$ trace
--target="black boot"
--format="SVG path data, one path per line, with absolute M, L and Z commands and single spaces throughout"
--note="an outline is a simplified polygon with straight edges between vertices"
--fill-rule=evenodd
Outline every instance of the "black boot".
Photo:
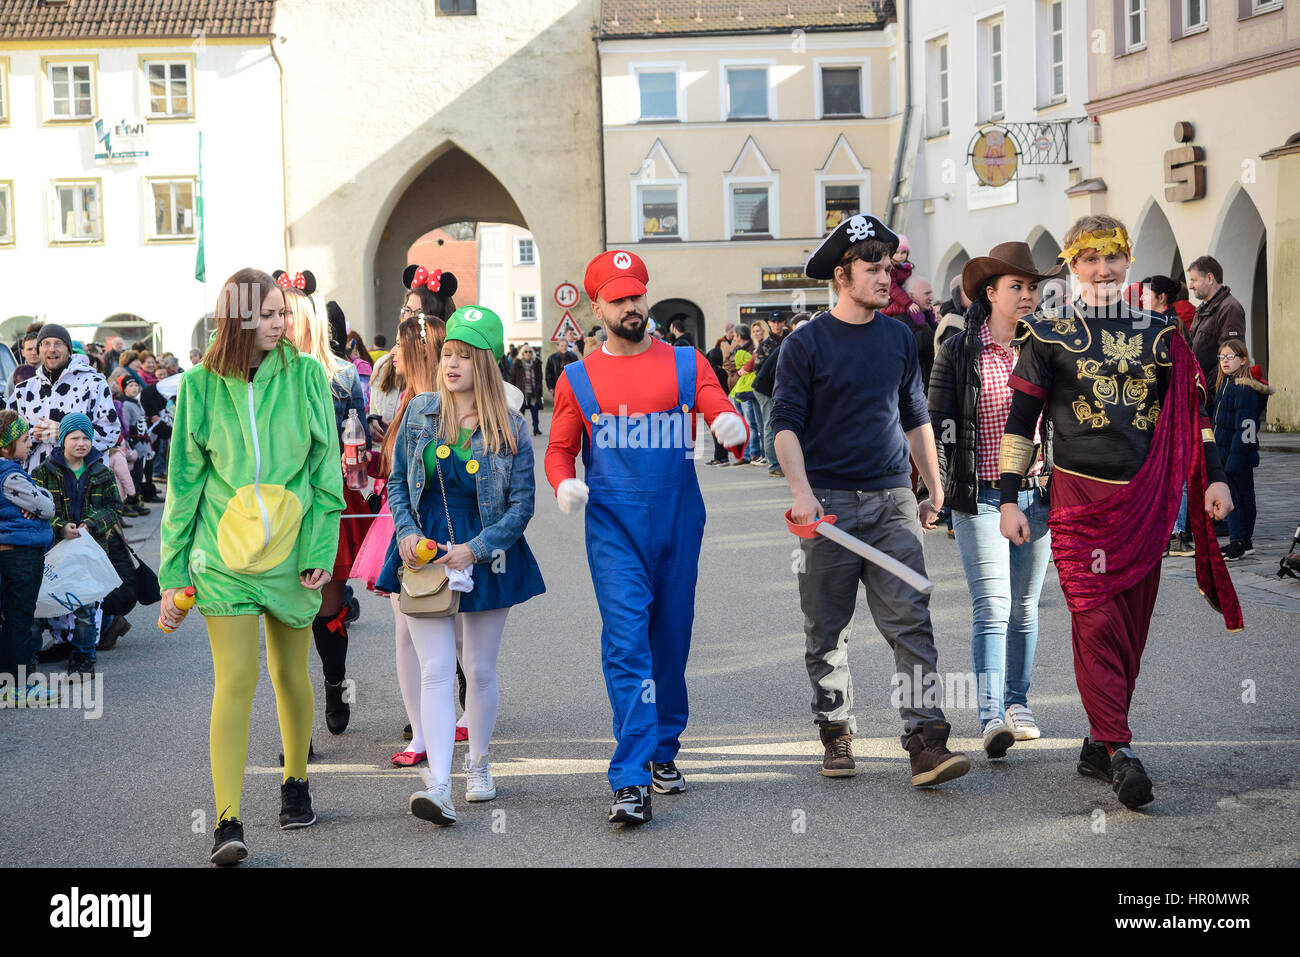
M 346 730 L 350 717 L 350 707 L 344 699 L 344 681 L 333 685 L 326 679 L 324 683 L 326 701 L 325 708 L 325 719 L 328 730 L 335 735 L 341 735 Z

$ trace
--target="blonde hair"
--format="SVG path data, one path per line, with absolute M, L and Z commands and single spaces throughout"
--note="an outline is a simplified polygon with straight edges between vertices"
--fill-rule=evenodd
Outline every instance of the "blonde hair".
M 474 403 L 487 452 L 500 455 L 507 448 L 512 456 L 518 451 L 499 368 L 490 350 L 475 348 L 457 339 L 444 342 L 443 351 L 452 347 L 460 357 L 472 359 Z M 438 362 L 437 391 L 440 398 L 441 415 L 438 438 L 443 442 L 454 443 L 459 439 L 459 425 L 454 412 L 455 407 L 453 397 L 444 377 L 445 363 Z
M 314 357 L 323 365 L 328 374 L 331 385 L 339 384 L 341 374 L 347 363 L 331 352 L 328 321 L 318 318 L 313 299 L 304 292 L 293 287 L 286 287 L 283 291 L 290 318 L 291 333 L 289 337 L 300 353 Z
M 1067 230 L 1063 240 L 1063 249 L 1068 249 L 1086 233 L 1108 232 L 1117 229 L 1122 230 L 1127 236 L 1129 232 L 1123 222 L 1117 218 L 1106 214 L 1094 214 L 1081 217 Z

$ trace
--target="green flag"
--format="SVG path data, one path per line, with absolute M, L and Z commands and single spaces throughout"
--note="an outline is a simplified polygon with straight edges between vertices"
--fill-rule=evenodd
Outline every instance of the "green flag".
M 202 170 L 202 134 L 200 131 L 199 136 L 198 187 L 196 202 L 196 207 L 198 238 L 195 268 L 195 279 L 201 282 L 206 282 L 206 275 L 204 241 L 204 208 Z

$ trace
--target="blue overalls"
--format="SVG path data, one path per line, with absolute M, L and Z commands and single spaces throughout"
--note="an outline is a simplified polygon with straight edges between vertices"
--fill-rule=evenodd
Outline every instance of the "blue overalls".
M 597 601 L 602 615 L 602 664 L 613 713 L 613 731 L 617 744 L 607 777 L 612 788 L 652 783 L 648 762 L 674 761 L 688 716 L 685 670 L 693 625 L 695 592 L 705 515 L 689 441 L 663 443 L 666 436 L 689 438 L 696 383 L 695 349 L 675 349 L 678 405 L 659 413 L 623 417 L 602 413 L 583 363 L 571 363 L 564 371 L 589 429 L 584 431 L 582 449 L 589 495 L 586 511 L 587 552 Z

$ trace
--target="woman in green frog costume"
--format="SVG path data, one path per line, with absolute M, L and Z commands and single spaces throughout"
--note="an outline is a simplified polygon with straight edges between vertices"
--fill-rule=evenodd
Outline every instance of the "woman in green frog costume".
M 268 274 L 244 268 L 225 282 L 216 309 L 217 335 L 203 362 L 182 377 L 176 410 L 167 495 L 161 530 L 162 618 L 173 627 L 184 617 L 173 602 L 177 591 L 193 584 L 208 633 L 215 677 L 210 736 L 210 753 L 218 820 L 211 862 L 220 865 L 236 864 L 248 855 L 239 814 L 252 702 L 259 674 L 259 617 L 265 616 L 268 670 L 275 690 L 285 760 L 280 827 L 288 830 L 316 823 L 305 775 L 314 704 L 308 669 L 311 628 L 334 563 L 343 504 L 339 446 L 326 371 L 319 363 L 300 354 L 285 337 L 285 296 Z

